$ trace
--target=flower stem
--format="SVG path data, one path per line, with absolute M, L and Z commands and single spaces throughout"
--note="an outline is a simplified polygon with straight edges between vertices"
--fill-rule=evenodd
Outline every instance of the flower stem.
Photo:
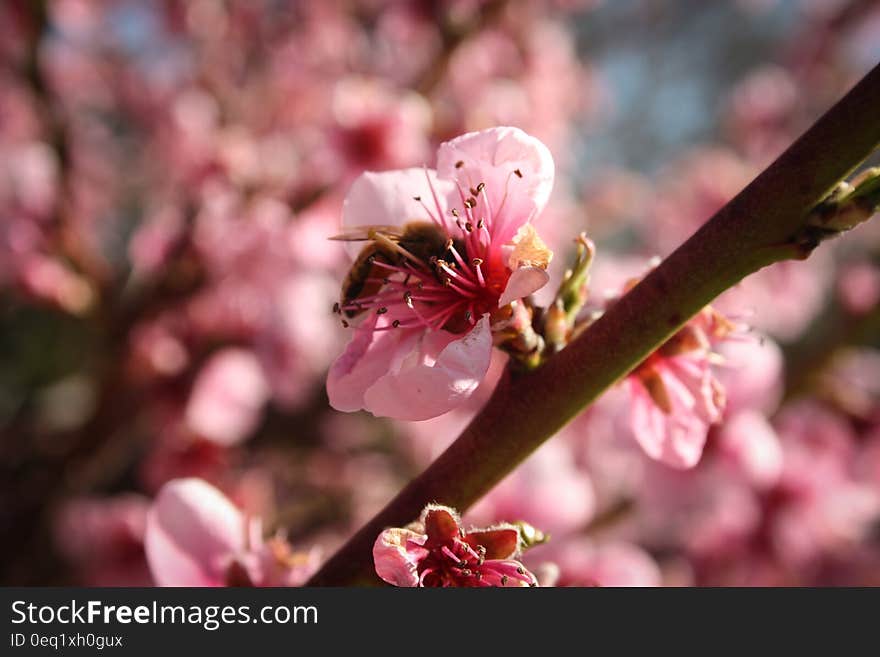
M 388 526 L 404 526 L 416 518 L 427 503 L 438 502 L 465 511 L 544 442 L 678 330 L 691 317 L 723 291 L 764 266 L 784 259 L 805 259 L 829 231 L 818 233 L 808 220 L 814 207 L 880 144 L 880 66 L 876 67 L 774 162 L 672 254 L 569 345 L 537 370 L 515 373 L 508 368 L 486 406 L 478 413 L 457 440 L 326 562 L 308 584 L 335 586 L 378 583 L 372 564 L 372 546 L 379 533 Z

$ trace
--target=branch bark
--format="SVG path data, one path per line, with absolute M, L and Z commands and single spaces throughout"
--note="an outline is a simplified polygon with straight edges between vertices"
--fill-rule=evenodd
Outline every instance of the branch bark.
M 507 370 L 490 400 L 459 437 L 442 455 L 350 539 L 309 582 L 309 586 L 378 584 L 372 565 L 372 544 L 385 527 L 405 525 L 417 518 L 426 503 L 439 502 L 465 511 L 544 442 L 608 388 L 627 374 L 716 296 L 751 273 L 780 259 L 805 259 L 825 236 L 807 223 L 808 212 L 880 144 L 880 66 L 876 67 L 772 164 L 690 238 L 565 349 L 536 371 L 519 374 Z

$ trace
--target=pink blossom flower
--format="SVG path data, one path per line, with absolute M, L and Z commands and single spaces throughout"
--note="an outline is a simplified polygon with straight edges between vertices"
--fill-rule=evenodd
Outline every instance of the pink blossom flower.
M 709 426 L 720 421 L 725 403 L 725 391 L 711 370 L 712 343 L 724 339 L 733 328 L 732 324 L 717 312 L 707 307 L 645 361 L 628 377 L 631 399 L 631 428 L 636 440 L 650 457 L 677 468 L 691 468 L 699 461 L 705 442 Z
M 545 270 L 552 255 L 529 222 L 543 210 L 552 188 L 554 169 L 552 157 L 544 145 L 517 129 L 504 127 L 466 134 L 440 146 L 437 171 L 412 169 L 382 173 L 365 173 L 354 183 L 344 204 L 343 221 L 346 230 L 377 226 L 403 227 L 417 220 L 429 232 L 436 231 L 440 250 L 434 257 L 422 257 L 387 239 L 381 244 L 397 257 L 374 258 L 370 278 L 377 289 L 353 299 L 344 299 L 340 312 L 350 315 L 369 313 L 357 328 L 348 347 L 331 368 L 326 385 L 332 407 L 344 411 L 367 410 L 376 415 L 411 420 L 431 419 L 459 405 L 474 392 L 489 368 L 494 333 L 501 332 L 517 320 L 515 302 L 542 287 L 549 278 Z
M 516 559 L 520 550 L 520 535 L 516 526 L 502 525 L 485 529 L 464 530 L 455 511 L 447 507 L 430 504 L 424 511 L 420 520 L 406 528 L 390 528 L 381 533 L 374 544 L 373 557 L 377 574 L 385 581 L 396 586 L 409 587 L 446 587 L 537 586 L 537 579 Z
M 161 586 L 295 586 L 303 583 L 317 567 L 318 553 L 294 553 L 287 542 L 279 536 L 263 541 L 260 519 L 244 515 L 218 490 L 203 480 L 192 478 L 171 480 L 160 491 L 148 514 L 145 536 L 145 545 L 148 563 L 156 583 Z
M 723 361 L 723 366 L 717 369 L 717 377 L 725 389 L 726 397 L 725 413 L 728 417 L 744 410 L 756 410 L 768 414 L 776 411 L 783 394 L 783 379 L 784 359 L 782 351 L 778 344 L 770 338 L 756 334 L 754 338 L 732 339 L 717 345 L 717 351 Z
M 858 316 L 867 314 L 880 303 L 880 268 L 869 262 L 857 262 L 845 266 L 840 273 L 837 283 L 837 294 L 842 304 L 848 312 Z

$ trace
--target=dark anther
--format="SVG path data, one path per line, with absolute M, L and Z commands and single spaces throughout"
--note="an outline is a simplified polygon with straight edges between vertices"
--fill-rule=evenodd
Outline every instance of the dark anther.
M 417 196 L 419 195 L 415 196 L 414 195 L 413 200 L 415 200 L 417 202 L 421 202 L 421 196 Z
M 392 323 L 392 325 L 395 329 L 396 328 L 400 326 L 400 320 L 395 319 Z
M 520 169 L 516 168 L 513 173 L 519 178 L 523 178 L 523 175 Z
M 381 315 L 387 313 L 388 311 L 387 307 L 383 307 L 385 306 L 378 308 L 376 312 L 378 314 L 376 315 Z
M 476 200 L 473 198 L 467 198 L 464 203 L 467 208 L 471 209 L 475 207 L 476 205 Z
M 477 186 L 476 188 L 476 192 L 479 193 L 483 191 L 484 188 L 485 190 L 485 184 L 484 182 L 480 182 Z
M 405 303 L 409 308 L 413 308 L 413 301 L 411 292 L 407 291 L 408 292 L 405 292 L 403 296 Z
M 338 314 L 341 312 L 340 305 L 337 301 L 333 306 L 333 312 L 334 314 Z
M 341 323 L 342 323 L 343 328 L 349 328 L 350 324 L 345 320 L 343 319 Z
M 473 265 L 477 267 L 483 264 L 483 259 L 479 258 L 473 258 L 472 263 Z
M 464 164 L 465 163 L 461 160 L 460 160 L 455 163 L 455 167 L 456 169 L 461 168 Z

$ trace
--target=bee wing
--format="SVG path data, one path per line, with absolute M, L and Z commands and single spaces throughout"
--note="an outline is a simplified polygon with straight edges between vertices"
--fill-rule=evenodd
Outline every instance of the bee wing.
M 389 238 L 394 239 L 399 238 L 402 234 L 402 227 L 386 225 L 365 225 L 338 235 L 332 236 L 328 239 L 338 241 L 369 241 L 375 239 L 376 235 L 381 234 Z

